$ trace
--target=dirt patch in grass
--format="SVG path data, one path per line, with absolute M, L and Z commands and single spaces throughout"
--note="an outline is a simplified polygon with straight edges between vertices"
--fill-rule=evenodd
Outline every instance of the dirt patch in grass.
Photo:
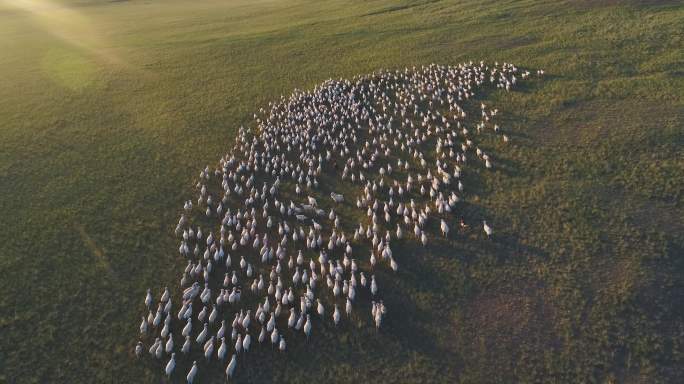
M 530 127 L 541 142 L 553 144 L 567 144 L 576 145 L 602 141 L 610 138 L 610 134 L 624 137 L 636 133 L 641 135 L 644 131 L 644 127 L 662 127 L 670 120 L 677 118 L 676 107 L 668 104 L 640 100 L 616 103 L 610 103 L 594 101 L 587 101 L 575 104 L 570 107 L 558 111 L 555 120 L 561 122 L 552 126 L 542 119 Z
M 474 352 L 469 356 L 464 356 L 467 366 L 488 366 L 488 371 L 502 378 L 509 377 L 517 370 L 516 362 L 533 352 L 551 351 L 557 349 L 561 344 L 554 328 L 556 309 L 547 299 L 549 297 L 543 284 L 535 283 L 522 286 L 497 287 L 490 291 L 482 292 L 474 297 L 463 318 L 463 324 L 459 324 L 461 340 L 468 345 L 468 350 Z M 502 360 L 500 356 L 508 356 Z
M 512 49 L 524 46 L 533 44 L 538 42 L 539 40 L 538 38 L 531 36 L 517 36 L 509 38 L 503 38 L 493 44 L 496 48 L 501 49 Z
M 655 230 L 664 231 L 675 234 L 680 233 L 684 233 L 684 219 L 680 214 L 680 210 L 675 204 L 671 204 L 655 201 L 646 200 L 636 208 L 630 217 L 633 223 L 645 231 L 651 231 Z
M 505 340 L 513 345 L 522 339 L 537 335 L 543 336 L 549 347 L 554 345 L 553 338 L 547 337 L 552 335 L 540 335 L 538 330 L 553 322 L 555 315 L 555 308 L 545 301 L 545 295 L 543 286 L 529 286 L 522 288 L 501 289 L 493 292 L 485 292 L 477 296 L 473 301 L 469 313 L 468 319 L 472 323 L 477 325 L 481 333 L 490 333 L 494 334 L 501 333 L 501 338 L 497 341 Z

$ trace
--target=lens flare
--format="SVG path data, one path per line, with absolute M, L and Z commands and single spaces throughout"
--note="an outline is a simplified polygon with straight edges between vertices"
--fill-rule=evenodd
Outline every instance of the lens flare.
M 119 57 L 107 43 L 102 33 L 97 29 L 96 24 L 92 19 L 72 7 L 61 4 L 48 0 L 4 0 L 4 5 L 18 9 L 27 13 L 35 27 L 46 32 L 66 45 L 79 51 L 80 60 L 90 60 L 101 64 L 122 66 L 126 66 L 125 62 Z

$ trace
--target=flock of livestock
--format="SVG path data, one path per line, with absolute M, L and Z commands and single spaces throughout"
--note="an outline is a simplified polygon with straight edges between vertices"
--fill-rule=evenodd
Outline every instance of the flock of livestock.
M 167 288 L 157 297 L 148 289 L 135 354 L 162 360 L 166 375 L 182 375 L 192 384 L 202 364 L 221 364 L 228 379 L 234 376 L 238 359 L 244 359 L 249 350 L 265 343 L 285 352 L 289 340 L 301 332 L 308 339 L 325 320 L 337 325 L 357 311 L 359 298 L 370 298 L 372 304 L 354 316 L 368 316 L 379 329 L 387 312 L 374 271 L 386 266 L 395 272 L 400 267 L 392 248 L 398 239 L 415 238 L 425 246 L 429 241 L 428 223 L 438 223 L 442 236 L 449 236 L 452 227 L 465 231 L 475 229 L 490 237 L 493 229 L 485 221 L 468 228 L 461 217 L 454 218 L 465 188 L 461 177 L 467 166 L 493 168 L 495 160 L 477 144 L 480 135 L 497 135 L 506 143 L 509 139 L 495 122 L 498 110 L 470 101 L 479 87 L 490 86 L 508 90 L 531 74 L 507 63 L 490 65 L 470 62 L 455 66 L 434 65 L 397 71 L 385 71 L 348 80 L 328 80 L 309 92 L 296 91 L 255 114 L 254 128 L 240 128 L 232 151 L 220 160 L 216 168 L 206 167 L 199 175 L 196 200 L 186 201 L 175 232 L 180 239 L 179 254 L 188 261 L 180 283 L 180 296 Z M 189 371 L 175 372 L 178 359 L 188 359 Z

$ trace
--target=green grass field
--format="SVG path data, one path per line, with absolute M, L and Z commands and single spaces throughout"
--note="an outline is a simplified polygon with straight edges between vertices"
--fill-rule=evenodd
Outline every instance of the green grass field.
M 0 379 L 0 383 L 163 383 L 163 363 L 133 357 L 145 288 L 176 287 L 186 262 L 178 255 L 173 231 L 184 200 L 192 197 L 196 176 L 205 165 L 214 164 L 232 146 L 234 133 L 258 108 L 296 88 L 310 88 L 323 80 L 429 63 L 456 64 L 467 60 L 504 61 L 548 73 L 511 93 L 491 92 L 483 96 L 502 111 L 512 143 L 486 142 L 504 166 L 470 180 L 478 189 L 465 217 L 489 217 L 498 234 L 493 242 L 474 237 L 424 248 L 408 240 L 397 257 L 401 272 L 383 279 L 389 315 L 379 334 L 370 324 L 345 324 L 341 330 L 319 329 L 315 340 L 289 339 L 287 355 L 257 348 L 237 371 L 238 382 L 516 383 L 521 382 L 675 383 L 684 379 L 684 44 L 684 7 L 678 1 L 500 1 L 174 0 L 118 1 L 0 0 Z M 202 369 L 198 382 L 224 382 L 223 368 Z

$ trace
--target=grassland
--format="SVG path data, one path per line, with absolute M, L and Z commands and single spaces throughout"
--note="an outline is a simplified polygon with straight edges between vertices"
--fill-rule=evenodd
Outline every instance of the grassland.
M 175 286 L 185 263 L 177 255 L 172 232 L 182 201 L 190 196 L 197 172 L 229 150 L 236 127 L 248 120 L 254 110 L 294 88 L 308 88 L 328 78 L 347 77 L 386 68 L 477 60 L 513 62 L 528 68 L 544 68 L 549 75 L 512 93 L 492 92 L 484 96 L 501 110 L 513 143 L 487 142 L 503 167 L 471 178 L 478 191 L 465 217 L 488 217 L 499 234 L 493 243 L 472 238 L 424 249 L 408 241 L 397 258 L 402 266 L 398 278 L 384 278 L 388 324 L 377 334 L 371 326 L 349 323 L 339 332 L 323 328 L 309 344 L 292 339 L 287 356 L 260 349 L 238 372 L 239 382 L 622 382 L 629 383 L 676 382 L 684 379 L 684 156 L 684 71 L 684 7 L 673 1 L 310 1 L 248 0 L 86 1 L 6 0 L 0 3 L 0 346 L 0 383 L 163 382 L 161 364 L 136 361 L 132 355 L 145 288 Z M 221 373 L 201 371 L 200 382 L 222 382 Z

